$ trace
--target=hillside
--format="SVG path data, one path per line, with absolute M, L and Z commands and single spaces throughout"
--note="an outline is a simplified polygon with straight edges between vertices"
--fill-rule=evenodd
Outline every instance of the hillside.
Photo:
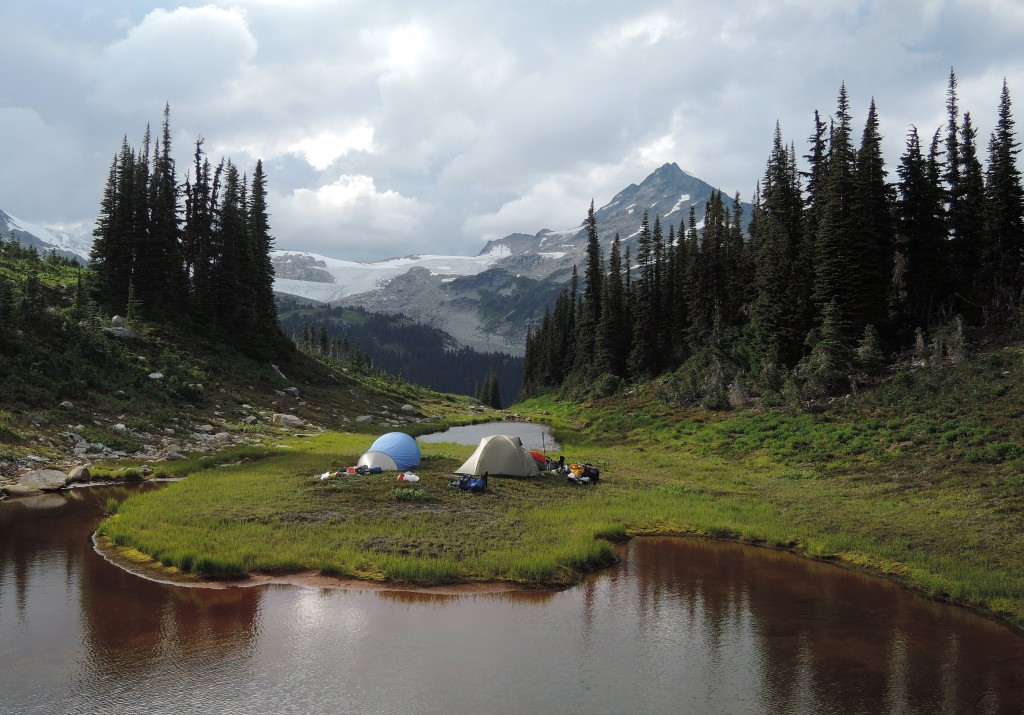
M 122 327 L 113 327 L 110 316 L 101 316 L 85 297 L 80 281 L 84 273 L 78 264 L 52 255 L 42 260 L 34 250 L 0 243 L 0 399 L 0 484 L 11 481 L 20 470 L 49 466 L 64 469 L 76 463 L 123 458 L 138 461 L 166 459 L 169 453 L 202 452 L 273 440 L 282 433 L 344 429 L 377 433 L 386 428 L 410 427 L 421 421 L 466 414 L 475 401 L 444 395 L 369 371 L 339 364 L 330 367 L 295 350 L 283 350 L 272 360 L 254 360 L 195 326 L 128 322 Z M 290 414 L 302 419 L 302 427 L 286 428 L 271 423 L 273 414 Z
M 401 315 L 386 315 L 355 307 L 310 305 L 289 296 L 279 296 L 277 300 L 281 329 L 300 346 L 308 336 L 310 352 L 355 361 L 354 355 L 368 356 L 373 366 L 393 376 L 401 376 L 407 381 L 442 392 L 473 396 L 478 395 L 487 375 L 493 372 L 498 380 L 503 407 L 509 405 L 519 393 L 522 377 L 522 359 L 504 352 L 482 351 L 460 346 L 452 336 L 437 328 Z

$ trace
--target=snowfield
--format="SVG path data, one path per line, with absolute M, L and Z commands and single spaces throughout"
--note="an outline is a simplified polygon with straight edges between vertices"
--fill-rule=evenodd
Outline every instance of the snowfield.
M 272 251 L 272 258 L 292 255 L 310 257 L 324 264 L 323 269 L 334 277 L 335 283 L 324 283 L 291 279 L 275 278 L 274 291 L 323 302 L 336 301 L 350 296 L 386 288 L 392 279 L 415 267 L 425 268 L 435 275 L 456 277 L 480 274 L 510 253 L 506 247 L 495 247 L 491 252 L 475 256 L 415 255 L 369 263 L 339 260 L 308 252 L 288 251 Z

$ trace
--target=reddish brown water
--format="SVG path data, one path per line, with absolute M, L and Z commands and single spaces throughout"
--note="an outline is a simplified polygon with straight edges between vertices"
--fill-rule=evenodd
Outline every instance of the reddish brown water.
M 584 585 L 563 592 L 452 597 L 280 587 L 215 590 L 164 586 L 123 573 L 93 552 L 89 538 L 107 498 L 123 495 L 119 486 L 0 503 L 0 712 L 7 713 L 754 713 L 1024 714 L 1024 640 L 998 625 L 958 609 L 924 600 L 889 583 L 778 552 L 698 540 L 635 540 L 622 550 L 622 564 L 588 578 Z

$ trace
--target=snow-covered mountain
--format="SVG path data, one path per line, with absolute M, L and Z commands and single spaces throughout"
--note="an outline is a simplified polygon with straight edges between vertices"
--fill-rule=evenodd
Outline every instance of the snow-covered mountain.
M 570 277 L 573 265 L 582 266 L 587 240 L 583 220 L 575 227 L 557 232 L 545 229 L 533 234 L 516 233 L 487 243 L 478 256 L 411 256 L 372 263 L 355 263 L 302 252 L 276 251 L 272 257 L 276 270 L 275 291 L 318 301 L 363 307 L 374 312 L 403 314 L 446 331 L 465 345 L 481 350 L 521 354 L 528 326 L 537 322 L 560 288 Z M 665 163 L 638 185 L 632 184 L 595 212 L 599 236 L 606 256 L 615 235 L 634 250 L 645 210 L 652 226 L 659 215 L 666 240 L 671 225 L 677 232 L 688 224 L 690 210 L 693 206 L 698 227 L 703 224 L 705 206 L 715 188 L 680 169 L 676 163 Z M 741 204 L 745 228 L 749 223 L 751 205 Z
M 676 163 L 666 163 L 651 174 L 640 185 L 632 184 L 618 193 L 609 203 L 594 210 L 600 240 L 606 256 L 615 235 L 619 236 L 624 246 L 632 246 L 634 256 L 636 239 L 640 231 L 643 216 L 646 211 L 652 228 L 657 215 L 660 219 L 666 241 L 670 225 L 677 231 L 687 226 L 691 206 L 695 209 L 698 228 L 703 226 L 705 208 L 715 187 L 685 172 Z M 544 260 L 518 261 L 534 277 L 543 277 L 578 264 L 586 249 L 587 238 L 584 219 L 575 227 L 558 231 L 543 230 L 534 235 L 515 234 L 487 243 L 483 254 L 499 248 L 507 249 L 511 258 L 503 262 L 508 266 L 516 265 L 514 258 L 529 255 L 539 257 Z M 749 224 L 752 208 L 749 203 L 741 203 L 745 229 Z M 732 200 L 726 197 L 726 204 L 731 210 Z
M 416 268 L 425 270 L 429 275 L 438 277 L 442 281 L 451 280 L 457 277 L 475 275 L 486 270 L 510 254 L 507 248 L 496 246 L 483 253 L 472 256 L 413 255 L 370 263 L 364 263 L 334 259 L 317 254 L 289 251 L 273 251 L 271 257 L 275 270 L 275 291 L 327 303 L 340 301 L 345 298 L 386 288 L 394 279 Z
M 90 234 L 71 234 L 38 226 L 14 217 L 0 209 L 0 240 L 16 241 L 25 247 L 34 246 L 41 254 L 52 253 L 76 260 L 84 264 L 88 262 L 93 239 Z

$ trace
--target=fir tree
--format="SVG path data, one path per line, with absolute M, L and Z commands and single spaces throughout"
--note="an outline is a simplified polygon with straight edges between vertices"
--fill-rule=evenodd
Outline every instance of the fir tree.
M 946 246 L 942 216 L 942 189 L 936 182 L 937 170 L 934 163 L 934 156 L 927 160 L 922 153 L 917 127 L 912 127 L 908 135 L 906 150 L 902 157 L 897 173 L 899 177 L 898 192 L 898 273 L 893 277 L 900 294 L 897 302 L 912 327 L 927 326 L 942 292 Z
M 1004 79 L 996 126 L 989 141 L 989 157 L 985 183 L 986 197 L 985 227 L 987 254 L 987 272 L 992 282 L 993 294 L 998 297 L 1004 294 L 1015 298 L 1016 288 L 1021 282 L 1021 260 L 1024 243 L 1024 190 L 1021 183 L 1021 173 L 1017 165 L 1017 155 L 1020 151 L 1020 144 L 1016 141 L 1008 86 Z
M 631 334 L 625 299 L 625 288 L 623 282 L 620 238 L 617 233 L 612 244 L 608 265 L 608 274 L 604 277 L 602 301 L 603 308 L 597 330 L 595 361 L 598 373 L 607 373 L 621 379 L 626 377 L 626 359 L 631 341 Z
M 876 107 L 873 99 L 870 104 L 860 147 L 857 152 L 855 161 L 854 210 L 852 217 L 856 223 L 850 234 L 855 262 L 854 270 L 857 277 L 854 309 L 852 315 L 856 337 L 860 337 L 866 325 L 882 328 L 887 318 L 887 299 L 893 249 L 892 192 L 886 180 L 887 175 L 882 154 Z
M 813 299 L 819 310 L 819 327 L 823 321 L 826 306 L 830 306 L 830 329 L 840 340 L 849 342 L 859 337 L 863 330 L 862 307 L 858 298 L 861 294 L 857 269 L 866 253 L 857 244 L 857 218 L 854 213 L 856 185 L 855 176 L 855 153 L 850 139 L 851 123 L 846 87 L 844 83 L 840 89 L 835 123 L 829 146 L 827 171 L 816 210 L 818 215 L 815 249 L 815 274 Z

